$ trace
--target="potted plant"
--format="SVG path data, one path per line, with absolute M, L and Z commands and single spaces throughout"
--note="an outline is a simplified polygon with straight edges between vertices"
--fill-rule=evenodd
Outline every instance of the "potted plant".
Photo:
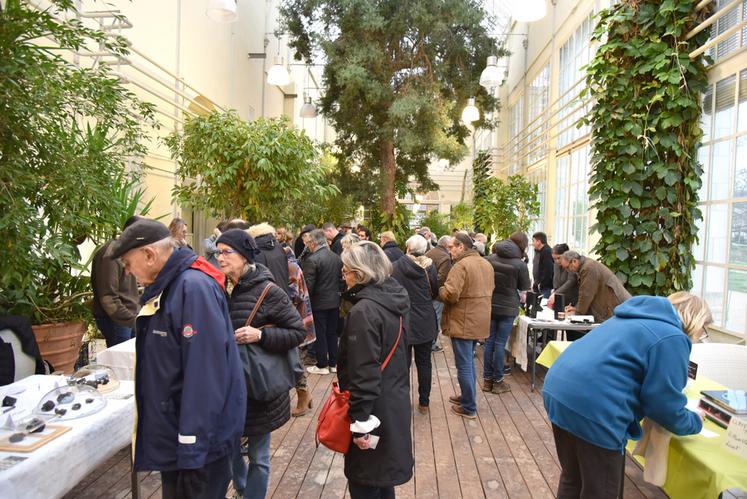
M 0 15 L 0 123 L 0 248 L 0 315 L 24 315 L 32 320 L 43 355 L 60 371 L 72 369 L 90 311 L 86 304 L 91 289 L 79 246 L 86 240 L 99 244 L 114 236 L 121 226 L 141 169 L 136 159 L 145 155 L 144 125 L 153 123 L 153 107 L 140 101 L 102 65 L 86 68 L 71 63 L 70 51 L 82 51 L 93 46 L 119 56 L 127 55 L 126 40 L 86 27 L 76 18 L 73 2 L 69 0 L 52 0 L 48 10 L 36 10 L 17 0 L 8 0 Z

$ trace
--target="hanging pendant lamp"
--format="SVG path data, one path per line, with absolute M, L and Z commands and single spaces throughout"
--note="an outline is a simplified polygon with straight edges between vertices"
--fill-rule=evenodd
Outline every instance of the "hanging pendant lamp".
M 212 21 L 220 23 L 231 23 L 237 21 L 238 18 L 236 2 L 235 0 L 208 0 L 208 4 L 206 14 Z
M 503 72 L 498 66 L 498 60 L 497 56 L 489 56 L 487 59 L 487 64 L 480 77 L 479 84 L 486 88 L 497 87 L 501 85 L 504 77 Z
M 270 68 L 267 75 L 267 82 L 269 85 L 284 86 L 290 84 L 290 75 L 284 64 L 284 60 L 282 56 L 274 56 L 273 64 Z
M 310 96 L 306 95 L 304 99 L 304 103 L 300 110 L 300 117 L 305 118 L 316 118 L 318 115 L 318 111 L 315 105 L 314 105 Z
M 479 110 L 475 105 L 475 98 L 469 98 L 467 106 L 462 110 L 461 120 L 466 124 L 470 124 L 480 119 L 480 114 Z

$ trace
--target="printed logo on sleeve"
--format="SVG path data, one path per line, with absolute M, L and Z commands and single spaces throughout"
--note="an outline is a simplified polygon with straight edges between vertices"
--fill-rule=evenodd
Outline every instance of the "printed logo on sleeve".
M 182 330 L 182 335 L 183 337 L 188 339 L 197 334 L 197 332 L 193 327 L 191 324 L 185 324 Z

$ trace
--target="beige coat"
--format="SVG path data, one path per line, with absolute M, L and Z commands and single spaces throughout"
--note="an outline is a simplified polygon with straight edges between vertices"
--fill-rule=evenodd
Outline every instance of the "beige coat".
M 626 290 L 621 282 L 613 272 L 603 264 L 587 257 L 580 257 L 580 267 L 578 271 L 579 283 L 579 295 L 575 313 L 582 315 L 592 314 L 597 322 L 602 322 L 612 317 L 614 308 L 631 297 L 630 293 Z
M 474 248 L 466 251 L 456 259 L 444 285 L 439 290 L 439 297 L 444 303 L 442 322 L 442 331 L 444 335 L 454 338 L 478 340 L 487 338 L 489 334 L 491 311 L 491 299 L 494 286 L 494 279 L 492 266 Z

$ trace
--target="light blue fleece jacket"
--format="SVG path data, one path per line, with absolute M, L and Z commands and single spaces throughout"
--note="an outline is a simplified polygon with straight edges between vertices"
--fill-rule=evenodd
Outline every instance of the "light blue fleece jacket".
M 544 405 L 552 423 L 578 437 L 599 447 L 622 451 L 628 439 L 640 439 L 642 432 L 639 421 L 648 417 L 674 434 L 683 435 L 698 433 L 703 425 L 699 416 L 685 408 L 687 400 L 682 391 L 686 384 L 688 360 L 692 344 L 684 332 L 677 313 L 665 297 L 636 296 L 615 308 L 614 316 L 569 346 L 549 370 L 543 388 Z

